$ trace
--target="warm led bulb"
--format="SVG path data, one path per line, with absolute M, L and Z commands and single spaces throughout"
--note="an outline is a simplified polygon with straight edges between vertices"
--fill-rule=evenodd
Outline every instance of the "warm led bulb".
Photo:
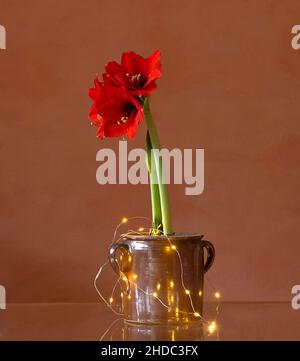
M 123 218 L 122 219 L 122 223 L 125 223 L 129 220 L 125 217 Z
M 131 295 L 130 294 L 126 297 L 129 299 L 131 299 Z
M 123 276 L 122 279 L 123 281 L 127 281 L 127 280 L 126 276 Z
M 201 298 L 202 295 L 202 291 L 198 291 L 200 292 L 198 293 Z
M 123 298 L 123 292 L 120 293 L 121 298 Z
M 199 313 L 197 312 L 195 312 L 194 315 L 196 317 L 201 317 Z
M 187 295 L 190 295 L 190 291 L 186 289 L 185 292 Z
M 141 227 L 137 230 L 141 232 L 145 230 L 143 229 L 145 228 Z
M 174 250 L 176 250 L 176 246 L 174 245 L 173 245 L 170 247 Z
M 157 290 L 160 290 L 161 286 L 160 282 L 159 284 L 158 282 L 156 286 Z
M 210 323 L 208 327 L 208 330 L 210 334 L 213 334 L 215 332 L 216 328 L 216 322 L 214 321 Z
M 174 286 L 174 282 L 172 281 L 170 281 L 170 287 L 173 288 Z
M 109 303 L 112 304 L 113 303 L 113 299 L 112 296 L 109 300 Z
M 215 298 L 219 299 L 220 297 L 220 293 L 218 292 L 215 293 Z
M 155 297 L 157 297 L 157 293 L 155 292 L 154 291 L 152 295 Z

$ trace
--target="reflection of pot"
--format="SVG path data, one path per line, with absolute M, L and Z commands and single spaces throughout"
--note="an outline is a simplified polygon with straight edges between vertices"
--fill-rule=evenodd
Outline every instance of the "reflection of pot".
M 151 325 L 139 324 L 127 323 L 125 322 L 122 329 L 122 335 L 124 341 L 148 341 L 152 340 L 167 341 L 180 341 L 187 340 L 200 341 L 204 340 L 203 331 L 203 327 L 202 322 L 197 322 L 197 323 L 181 325 L 182 326 L 174 325 Z
M 215 253 L 213 245 L 208 241 L 203 240 L 200 234 L 179 234 L 168 236 L 155 236 L 128 234 L 110 247 L 110 262 L 113 268 L 122 279 L 123 297 L 122 302 L 125 318 L 128 322 L 149 323 L 184 323 L 195 320 L 199 320 L 199 315 L 202 315 L 204 274 L 212 265 Z M 207 251 L 207 259 L 204 263 L 204 247 Z

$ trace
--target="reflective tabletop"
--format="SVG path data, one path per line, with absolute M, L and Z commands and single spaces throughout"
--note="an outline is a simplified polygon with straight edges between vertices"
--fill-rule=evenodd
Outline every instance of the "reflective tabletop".
M 111 340 L 115 341 L 126 340 L 239 340 L 300 340 L 300 311 L 293 310 L 290 303 L 286 302 L 262 303 L 233 303 L 223 302 L 217 320 L 214 305 L 206 302 L 204 312 L 205 322 L 198 321 L 187 325 L 153 325 L 127 324 L 122 318 L 115 315 L 103 303 L 69 304 L 8 304 L 6 310 L 0 310 L 0 340 Z M 216 323 L 211 326 L 214 319 Z

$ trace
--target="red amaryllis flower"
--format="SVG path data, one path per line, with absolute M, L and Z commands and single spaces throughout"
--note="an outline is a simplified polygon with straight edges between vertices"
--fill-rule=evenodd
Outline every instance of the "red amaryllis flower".
M 92 123 L 98 127 L 97 137 L 101 138 L 108 137 L 116 137 L 126 135 L 130 138 L 133 138 L 136 132 L 137 128 L 143 118 L 142 107 L 139 101 L 128 93 L 124 88 L 120 88 L 114 87 L 100 83 L 96 77 L 95 82 L 95 87 L 89 90 L 89 95 L 95 101 L 90 111 L 89 116 Z
M 104 83 L 115 86 L 123 87 L 133 95 L 138 96 L 146 96 L 153 92 L 158 86 L 154 83 L 161 75 L 161 66 L 160 59 L 161 55 L 159 49 L 147 58 L 145 58 L 131 51 L 123 53 L 121 61 L 121 65 L 114 61 L 110 62 L 106 65 L 105 72 L 103 75 Z

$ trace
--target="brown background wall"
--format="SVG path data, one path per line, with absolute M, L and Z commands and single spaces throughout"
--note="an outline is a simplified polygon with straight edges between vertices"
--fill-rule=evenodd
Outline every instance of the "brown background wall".
M 153 108 L 163 145 L 173 148 L 205 148 L 205 192 L 199 196 L 184 196 L 184 186 L 171 186 L 175 230 L 199 231 L 215 243 L 218 257 L 209 277 L 227 300 L 290 300 L 291 286 L 300 282 L 299 193 L 300 109 L 299 105 L 300 75 L 300 52 L 291 48 L 291 27 L 299 22 L 300 4 L 299 0 L 207 1 L 108 1 L 0 0 L 0 22 L 7 28 L 7 50 L 0 52 L 0 116 L 1 122 L 0 145 L 0 233 L 0 284 L 6 285 L 8 302 L 96 301 L 97 297 L 92 285 L 94 274 L 104 260 L 113 231 L 121 216 L 150 215 L 148 186 L 116 185 L 99 186 L 95 178 L 96 164 L 95 153 L 102 147 L 117 148 L 117 140 L 98 141 L 95 137 L 95 129 L 88 126 L 87 113 L 91 103 L 87 96 L 94 74 L 101 71 L 108 60 L 119 59 L 121 52 L 130 49 L 146 56 L 159 47 L 163 56 L 163 77 L 152 100 Z M 143 123 L 131 147 L 143 147 L 145 127 Z M 110 272 L 103 281 L 103 287 L 107 290 L 114 276 Z

